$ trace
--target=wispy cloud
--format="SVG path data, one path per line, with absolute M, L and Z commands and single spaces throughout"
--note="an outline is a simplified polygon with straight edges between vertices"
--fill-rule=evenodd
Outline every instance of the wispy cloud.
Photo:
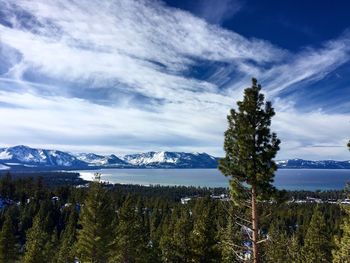
M 320 110 L 316 110 L 311 112 L 304 112 L 302 113 L 295 109 L 290 109 L 283 111 L 278 111 L 273 124 L 274 128 L 279 131 L 279 135 L 282 141 L 281 147 L 283 151 L 280 156 L 284 158 L 292 157 L 318 159 L 346 159 L 348 154 L 347 148 L 345 147 L 347 139 L 349 135 L 350 126 L 348 114 L 329 114 Z M 339 148 L 332 147 L 332 145 L 344 146 Z M 323 148 L 315 147 L 320 145 L 324 146 Z
M 250 78 L 256 75 L 262 82 L 269 98 L 274 100 L 278 111 L 275 127 L 284 140 L 282 156 L 303 155 L 296 149 L 303 147 L 316 149 L 311 145 L 343 143 L 347 134 L 349 116 L 344 114 L 328 114 L 321 110 L 303 113 L 297 110 L 289 97 L 283 97 L 284 93 L 297 88 L 305 88 L 305 84 L 319 80 L 350 59 L 350 37 L 348 33 L 317 48 L 309 47 L 295 54 L 260 39 L 248 39 L 234 32 L 223 29 L 189 13 L 178 9 L 170 8 L 161 2 L 141 0 L 98 1 L 94 0 L 68 1 L 21 0 L 17 1 L 0 0 L 2 8 L 0 16 L 0 58 L 0 114 L 6 116 L 0 136 L 1 141 L 11 144 L 44 144 L 78 151 L 90 148 L 100 152 L 121 152 L 164 149 L 174 150 L 205 151 L 221 155 L 222 135 L 226 127 L 225 116 L 229 108 L 234 106 L 234 101 L 241 98 L 243 88 L 249 85 Z M 329 157 L 340 158 L 346 155 L 340 150 Z M 226 17 L 224 11 L 216 15 L 217 23 Z M 323 131 L 318 134 L 314 131 L 321 125 Z M 313 153 L 306 151 L 304 157 L 311 157 Z M 225 1 L 229 6 L 237 2 Z M 7 130 L 16 131 L 10 134 Z M 326 128 L 330 122 L 332 127 Z
M 262 79 L 268 82 L 273 94 L 277 94 L 284 90 L 289 88 L 294 85 L 307 81 L 308 82 L 322 79 L 330 72 L 331 72 L 343 64 L 349 61 L 350 55 L 350 34 L 347 30 L 342 36 L 337 39 L 329 41 L 323 44 L 321 48 L 316 49 L 310 47 L 293 56 L 287 63 L 276 66 L 263 74 Z
M 240 0 L 223 0 L 219 1 L 215 0 L 201 0 L 197 1 L 191 1 L 194 6 L 195 14 L 200 17 L 203 18 L 210 23 L 217 24 L 222 24 L 225 20 L 229 19 L 235 15 L 236 13 L 240 11 L 245 4 L 245 2 Z

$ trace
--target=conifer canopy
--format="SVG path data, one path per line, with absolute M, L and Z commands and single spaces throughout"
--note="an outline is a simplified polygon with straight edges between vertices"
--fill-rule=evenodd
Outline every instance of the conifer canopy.
M 238 110 L 232 109 L 227 117 L 228 123 L 228 128 L 225 133 L 224 148 L 226 154 L 225 158 L 221 159 L 219 164 L 219 168 L 224 175 L 231 177 L 231 186 L 234 195 L 239 196 L 239 192 L 245 183 L 250 186 L 256 185 L 257 197 L 263 197 L 275 190 L 272 184 L 274 175 L 277 167 L 273 159 L 276 155 L 279 148 L 280 141 L 275 133 L 270 131 L 271 119 L 275 114 L 270 102 L 264 102 L 265 98 L 261 91 L 261 85 L 258 84 L 256 79 L 252 79 L 252 87 L 245 89 L 243 101 L 237 102 Z

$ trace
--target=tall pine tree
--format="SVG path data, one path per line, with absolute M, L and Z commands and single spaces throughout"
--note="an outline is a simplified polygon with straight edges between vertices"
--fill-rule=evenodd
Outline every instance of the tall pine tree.
M 191 262 L 191 254 L 190 233 L 192 229 L 192 220 L 188 211 L 187 207 L 175 207 L 170 218 L 168 223 L 165 225 L 164 229 L 163 234 L 160 241 L 160 246 L 162 253 L 162 258 L 163 262 L 175 263 L 176 262 Z
M 35 216 L 32 227 L 28 230 L 27 235 L 25 247 L 25 251 L 24 256 L 21 263 L 45 263 L 50 262 L 50 258 L 52 257 L 51 251 L 47 251 L 46 245 L 50 242 L 50 237 L 48 233 L 44 230 L 45 226 L 45 220 L 42 215 L 39 213 Z
M 302 259 L 301 258 L 301 246 L 299 240 L 295 234 L 291 236 L 290 241 L 287 252 L 288 252 L 289 262 L 294 263 L 303 263 Z
M 225 176 L 231 177 L 230 184 L 232 198 L 238 203 L 246 202 L 248 196 L 250 200 L 251 216 L 253 262 L 259 262 L 258 247 L 258 233 L 259 229 L 258 224 L 257 199 L 268 198 L 275 190 L 272 184 L 274 175 L 277 167 L 273 159 L 276 155 L 279 148 L 280 141 L 275 134 L 270 131 L 271 119 L 275 114 L 270 102 L 264 102 L 264 96 L 261 92 L 261 87 L 254 78 L 252 81 L 252 87 L 245 89 L 243 101 L 238 101 L 238 111 L 231 109 L 228 119 L 228 128 L 225 134 L 224 149 L 226 153 L 226 157 L 220 160 L 219 168 Z
M 131 263 L 136 262 L 147 262 L 147 239 L 144 226 L 143 225 L 142 213 L 143 207 L 141 206 L 137 206 L 132 196 L 128 196 L 124 202 L 122 206 L 118 212 L 118 224 L 116 230 L 115 238 L 113 244 L 113 250 L 111 262 Z
M 219 256 L 216 237 L 216 227 L 215 220 L 213 214 L 213 206 L 211 200 L 208 198 L 205 198 L 198 200 L 194 208 L 194 218 L 193 229 L 190 236 L 192 255 L 192 262 L 217 262 L 217 259 Z
M 287 252 L 290 245 L 288 237 L 286 232 L 283 228 L 283 224 L 280 222 L 273 221 L 271 225 L 268 232 L 269 238 L 268 242 L 266 244 L 266 262 L 282 263 L 287 262 L 294 262 L 289 260 L 290 258 Z
M 345 214 L 342 225 L 341 226 L 342 233 L 341 237 L 337 237 L 335 238 L 335 242 L 336 248 L 332 251 L 333 255 L 333 262 L 336 263 L 350 263 L 350 207 L 346 206 L 343 206 L 342 209 L 344 210 Z
M 157 258 L 160 262 L 161 256 L 161 251 L 159 247 L 159 242 L 162 235 L 162 223 L 164 223 L 165 216 L 163 215 L 165 214 L 158 202 L 157 202 L 155 206 L 152 208 L 152 212 L 150 216 L 150 235 L 151 249 L 150 253 L 151 253 L 150 257 Z
M 325 219 L 323 215 L 317 206 L 315 209 L 305 237 L 304 243 L 304 247 L 302 248 L 302 252 L 303 262 L 307 263 L 311 263 L 320 262 L 318 263 L 327 262 L 331 262 L 331 244 L 329 238 L 329 234 L 327 231 L 326 226 Z
M 10 263 L 15 262 L 17 256 L 16 245 L 16 240 L 14 234 L 14 229 L 12 219 L 9 213 L 6 213 L 5 218 L 0 235 L 0 263 Z
M 65 228 L 61 234 L 61 238 L 59 250 L 58 254 L 58 258 L 57 262 L 59 263 L 63 263 L 74 262 L 74 253 L 73 248 L 74 244 L 76 241 L 76 227 L 78 219 L 78 214 L 75 208 L 76 207 L 71 207 L 67 224 L 66 224 Z
M 107 262 L 109 255 L 112 239 L 112 220 L 114 212 L 111 203 L 111 197 L 103 187 L 101 183 L 95 181 L 90 184 L 89 191 L 83 206 L 82 207 L 79 220 L 80 229 L 78 231 L 78 236 L 76 244 L 76 256 L 80 262 L 103 263 Z
M 350 207 L 348 206 L 343 206 L 342 209 L 345 213 L 342 225 L 341 226 L 342 233 L 341 237 L 337 237 L 335 238 L 335 242 L 336 248 L 332 251 L 333 255 L 333 262 L 336 263 L 346 263 L 350 262 Z M 347 145 L 349 150 L 350 150 L 350 140 Z M 348 183 L 348 188 L 350 188 L 350 186 Z M 348 192 L 348 196 L 350 197 L 350 195 Z

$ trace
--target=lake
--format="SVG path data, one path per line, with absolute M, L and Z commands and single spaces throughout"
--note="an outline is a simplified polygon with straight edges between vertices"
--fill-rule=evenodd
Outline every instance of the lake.
M 129 184 L 152 185 L 168 185 L 173 186 L 177 185 L 188 186 L 215 187 L 228 187 L 228 178 L 224 177 L 218 170 L 214 169 L 101 169 L 99 170 L 79 171 L 82 178 L 86 180 L 91 180 L 94 173 L 98 172 L 102 174 L 101 179 L 112 183 Z M 279 189 L 294 190 L 328 190 L 343 189 L 345 185 L 350 179 L 350 170 L 342 169 L 279 169 L 276 173 L 274 185 Z

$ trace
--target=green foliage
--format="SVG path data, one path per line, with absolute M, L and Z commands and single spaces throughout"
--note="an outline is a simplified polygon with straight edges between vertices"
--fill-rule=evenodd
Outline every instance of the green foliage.
M 335 237 L 335 243 L 336 249 L 332 250 L 333 256 L 333 262 L 336 263 L 349 263 L 350 261 L 350 208 L 348 207 L 343 207 L 345 214 L 342 225 L 341 224 L 342 235 L 338 237 L 339 236 Z
M 289 256 L 287 252 L 290 244 L 289 243 L 288 237 L 286 232 L 280 222 L 273 222 L 268 232 L 269 238 L 267 242 L 266 257 L 267 262 L 276 262 L 274 263 L 290 262 L 289 260 Z
M 235 253 L 235 245 L 240 243 L 235 239 L 235 234 L 239 233 L 239 229 L 235 228 L 235 224 L 230 220 L 225 228 L 223 228 L 220 234 L 222 239 L 221 240 L 220 244 L 221 250 L 221 254 L 222 262 L 224 263 L 228 263 L 235 262 L 235 261 L 237 257 Z
M 252 82 L 252 87 L 245 89 L 243 101 L 237 102 L 238 107 L 238 111 L 231 109 L 230 113 L 227 118 L 228 120 L 228 128 L 225 133 L 224 148 L 226 154 L 225 158 L 221 159 L 219 164 L 219 168 L 224 175 L 231 177 L 231 187 L 234 200 L 238 200 L 242 198 L 246 198 L 246 196 L 241 196 L 245 188 L 244 184 L 255 185 L 258 197 L 265 197 L 276 190 L 272 185 L 274 173 L 277 167 L 273 159 L 279 149 L 280 142 L 275 133 L 270 132 L 271 119 L 275 114 L 270 102 L 264 102 L 264 95 L 260 93 L 261 87 L 254 78 Z
M 324 216 L 318 208 L 316 207 L 310 223 L 305 237 L 304 244 L 302 251 L 303 258 L 303 262 L 307 263 L 322 262 L 331 262 L 331 247 L 330 236 L 327 230 Z
M 9 213 L 6 213 L 5 218 L 0 235 L 0 263 L 10 263 L 15 262 L 15 261 L 17 257 L 16 240 L 14 234 L 14 229 L 12 219 Z
M 228 193 L 221 189 L 215 189 L 175 187 L 150 187 L 97 184 L 97 189 L 68 187 L 49 188 L 35 180 L 27 178 L 12 179 L 7 176 L 6 183 L 0 184 L 0 193 L 6 185 L 12 185 L 14 202 L 3 210 L 0 214 L 2 229 L 0 233 L 0 256 L 4 251 L 9 254 L 15 253 L 17 262 L 72 263 L 77 253 L 77 238 L 77 231 L 81 232 L 95 229 L 97 233 L 103 232 L 104 243 L 108 239 L 104 255 L 133 255 L 128 258 L 129 262 L 237 262 L 235 252 L 240 251 L 235 245 L 244 247 L 241 228 L 237 223 L 237 218 L 246 216 L 250 209 L 233 206 L 230 202 L 214 200 L 207 197 L 211 193 Z M 309 243 L 311 229 L 316 229 L 311 223 L 316 205 L 312 203 L 301 204 L 291 203 L 259 202 L 260 230 L 271 237 L 268 242 L 261 243 L 262 262 L 278 262 L 280 256 L 285 262 L 302 263 L 307 262 L 301 257 L 303 244 Z M 318 209 L 323 216 L 324 223 L 322 229 L 324 240 L 318 242 L 332 248 L 335 262 L 347 262 L 348 244 L 348 212 L 336 204 L 318 204 Z M 289 198 L 304 198 L 308 196 L 318 197 L 323 199 L 344 197 L 344 191 L 317 192 L 295 191 L 288 193 Z M 87 213 L 84 209 L 94 203 L 88 199 L 102 200 L 108 209 L 102 209 L 97 205 L 92 208 L 95 213 L 90 213 L 89 218 L 98 211 L 109 211 L 101 213 L 97 224 L 90 220 L 83 220 Z M 194 197 L 187 205 L 180 205 L 179 198 L 185 196 Z M 331 260 L 332 255 L 331 250 L 322 248 L 324 258 Z M 89 241 L 100 243 L 99 234 Z M 104 262 L 128 262 L 110 259 Z M 57 196 L 59 200 L 51 200 L 52 196 Z M 118 253 L 125 248 L 128 253 Z M 15 236 L 14 245 L 9 246 Z M 79 214 L 79 204 L 83 204 Z M 163 188 L 164 198 L 160 197 Z M 92 262 L 85 259 L 80 262 Z M 80 215 L 80 223 L 76 223 Z M 24 252 L 20 249 L 24 244 Z M 286 243 L 287 247 L 282 255 Z M 102 229 L 111 229 L 107 232 Z M 336 236 L 335 240 L 329 237 Z M 11 262 L 10 258 L 5 262 Z M 96 199 L 91 197 L 100 196 Z
M 135 205 L 135 200 L 129 195 L 124 202 L 123 205 L 118 212 L 118 223 L 116 229 L 116 233 L 113 245 L 113 251 L 112 258 L 111 262 L 126 262 L 130 263 L 137 262 L 147 262 L 148 257 L 147 252 L 147 246 L 148 240 L 147 240 L 142 216 L 143 212 L 143 207 Z
M 3 198 L 13 198 L 14 192 L 15 187 L 12 180 L 12 176 L 10 173 L 6 173 L 0 181 L 0 196 Z
M 59 263 L 63 263 L 74 262 L 74 252 L 73 248 L 76 241 L 76 227 L 78 219 L 78 214 L 76 211 L 75 207 L 71 207 L 69 214 L 69 218 L 65 228 L 61 234 L 61 238 L 57 261 Z
M 209 198 L 205 198 L 197 202 L 194 208 L 194 222 L 193 229 L 191 232 L 190 238 L 192 251 L 192 262 L 216 262 L 218 257 L 218 250 L 216 236 L 217 231 L 213 211 L 213 204 Z
M 292 235 L 289 240 L 288 255 L 289 258 L 287 262 L 296 263 L 303 263 L 301 255 L 301 247 L 300 242 L 297 237 L 296 235 Z
M 174 210 L 171 216 L 169 224 L 164 230 L 164 235 L 161 237 L 160 244 L 162 255 L 163 262 L 191 262 L 191 252 L 190 235 L 192 228 L 192 219 L 189 212 L 186 208 L 182 209 L 177 206 Z
M 241 206 L 250 200 L 251 212 L 251 223 L 252 235 L 250 239 L 252 242 L 252 258 L 255 263 L 259 261 L 258 241 L 259 229 L 258 223 L 259 219 L 257 208 L 257 200 L 263 200 L 278 196 L 277 191 L 273 184 L 274 173 L 277 169 L 277 164 L 273 161 L 279 149 L 280 141 L 275 133 L 270 131 L 271 119 L 275 114 L 270 102 L 265 102 L 264 96 L 261 92 L 261 87 L 254 78 L 251 87 L 244 90 L 244 96 L 243 101 L 237 101 L 238 110 L 231 109 L 230 113 L 227 117 L 228 123 L 228 128 L 225 133 L 224 148 L 226 155 L 219 163 L 219 169 L 224 175 L 230 177 L 230 189 L 232 199 L 235 205 Z
M 350 207 L 348 206 L 342 206 L 342 210 L 344 211 L 344 215 L 342 224 L 341 225 L 341 235 L 339 235 L 335 236 L 335 248 L 332 252 L 333 256 L 333 262 L 336 263 L 349 263 L 350 261 Z M 347 145 L 349 150 L 350 150 L 350 139 Z M 348 184 L 346 188 L 347 191 L 349 191 L 350 184 Z
M 341 207 L 344 213 L 343 220 L 343 221 L 341 225 L 341 235 L 336 235 L 335 238 L 335 248 L 332 252 L 333 256 L 333 262 L 336 263 L 349 263 L 350 261 L 350 207 L 345 205 Z
M 244 246 L 241 234 L 241 226 L 235 222 L 236 216 L 241 216 L 241 211 L 231 205 L 231 202 L 228 203 L 229 207 L 227 209 L 225 206 L 226 217 L 228 214 L 228 218 L 226 224 L 220 226 L 218 232 L 218 236 L 220 239 L 221 261 L 224 263 L 240 262 L 237 259 L 237 253 L 240 254 L 246 250 Z M 223 208 L 226 204 L 222 204 Z
M 52 256 L 51 251 L 48 251 L 48 247 L 46 246 L 50 241 L 50 237 L 47 232 L 43 230 L 43 226 L 45 225 L 45 221 L 42 216 L 38 213 L 35 217 L 33 222 L 33 226 L 28 230 L 27 234 L 27 238 L 25 246 L 25 253 L 23 258 L 22 263 L 45 263 L 49 262 Z
M 59 245 L 58 239 L 58 235 L 56 230 L 54 230 L 50 236 L 44 247 L 44 251 L 46 251 L 48 262 L 53 263 L 57 263 L 57 253 L 56 253 L 58 245 Z
M 114 215 L 110 197 L 107 192 L 100 183 L 94 182 L 90 184 L 90 185 L 88 194 L 83 206 L 79 219 L 79 225 L 83 228 L 78 230 L 78 236 L 76 246 L 76 256 L 81 262 L 104 263 L 106 262 L 109 256 L 112 237 L 111 235 L 112 231 L 112 219 Z

